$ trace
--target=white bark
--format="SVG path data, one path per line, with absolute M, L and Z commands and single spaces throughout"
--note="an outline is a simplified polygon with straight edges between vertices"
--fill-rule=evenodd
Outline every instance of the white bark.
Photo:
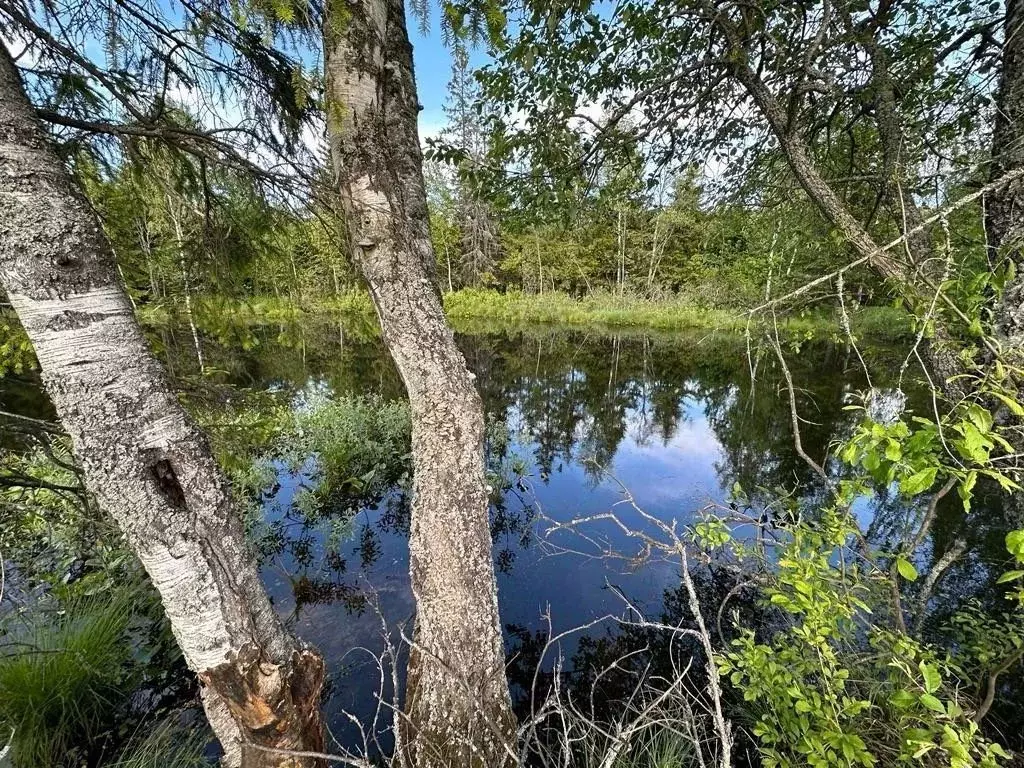
M 289 636 L 274 613 L 245 544 L 240 520 L 205 439 L 175 397 L 158 362 L 152 357 L 120 282 L 110 247 L 90 206 L 51 147 L 28 102 L 12 59 L 0 46 L 0 281 L 36 350 L 45 386 L 69 435 L 89 489 L 120 528 L 157 588 L 186 661 L 205 685 L 204 698 L 210 720 L 227 753 L 229 765 L 241 765 L 240 739 L 270 746 L 315 748 L 321 744 L 317 704 L 324 666 L 318 654 Z M 247 766 L 316 765 L 249 749 L 244 761 Z

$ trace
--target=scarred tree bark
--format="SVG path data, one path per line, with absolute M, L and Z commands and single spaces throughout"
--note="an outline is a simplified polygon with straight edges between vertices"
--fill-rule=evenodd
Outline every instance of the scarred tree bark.
M 435 280 L 435 259 L 430 239 L 417 121 L 419 111 L 403 0 L 337 0 L 328 10 L 325 26 L 325 66 L 328 83 L 328 125 L 333 161 L 354 255 L 369 286 L 386 342 L 407 389 L 412 410 L 414 474 L 410 544 L 410 571 L 417 612 L 404 709 L 399 729 L 400 750 L 416 768 L 471 766 L 498 768 L 509 763 L 514 734 L 492 558 L 483 452 L 484 422 L 480 397 L 445 319 Z
M 995 309 L 997 330 L 1004 338 L 1007 347 L 1018 352 L 1024 348 L 1024 182 L 1017 180 L 996 191 L 986 202 L 986 230 L 993 264 L 1002 259 L 1010 259 L 1016 267 L 1016 275 L 1005 287 L 1000 303 Z M 994 180 L 1017 168 L 1024 167 L 1024 0 L 1007 0 L 999 90 L 997 94 L 990 177 Z
M 52 147 L 31 108 L 10 53 L 0 45 L 0 281 L 36 350 L 46 388 L 71 439 L 89 489 L 118 525 L 158 591 L 188 666 L 199 675 L 209 719 L 226 752 L 226 765 L 312 767 L 320 762 L 242 746 L 243 742 L 276 749 L 322 749 L 322 730 L 318 706 L 324 666 L 318 652 L 287 634 L 273 610 L 248 551 L 239 517 L 205 438 L 175 398 L 162 369 L 149 350 L 118 277 L 113 254 L 94 213 Z

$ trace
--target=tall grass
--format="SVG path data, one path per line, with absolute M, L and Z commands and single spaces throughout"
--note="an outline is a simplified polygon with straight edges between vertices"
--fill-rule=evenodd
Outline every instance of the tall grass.
M 671 329 L 697 327 L 741 328 L 746 322 L 739 313 L 727 310 L 706 308 L 673 300 L 654 301 L 630 296 L 619 296 L 608 293 L 594 294 L 578 299 L 561 293 L 529 294 L 518 292 L 501 293 L 489 290 L 465 289 L 445 295 L 445 311 L 454 322 L 476 318 L 483 318 L 520 323 L 540 323 L 574 325 L 603 325 L 621 327 L 647 327 L 661 329 Z
M 205 750 L 212 737 L 208 729 L 204 727 L 185 727 L 175 719 L 168 719 L 154 726 L 147 734 L 137 736 L 130 741 L 122 753 L 114 762 L 104 763 L 102 768 L 199 768 L 212 765 L 205 757 Z
M 692 741 L 666 728 L 649 735 L 635 744 L 633 748 L 615 761 L 613 768 L 696 768 L 701 764 L 695 752 Z M 686 722 L 679 722 L 680 727 L 685 727 Z
M 0 734 L 13 732 L 11 756 L 14 768 L 50 768 L 54 766 L 75 764 L 82 759 L 81 751 L 95 746 L 110 732 L 130 693 L 126 671 L 132 653 L 126 637 L 132 615 L 130 597 L 84 599 L 67 604 L 59 614 L 41 618 L 33 625 L 0 641 Z
M 728 309 L 706 307 L 680 297 L 655 300 L 626 295 L 622 296 L 606 293 L 596 293 L 577 299 L 563 293 L 529 294 L 518 292 L 500 293 L 492 290 L 464 289 L 445 295 L 445 311 L 455 326 L 470 329 L 474 320 L 488 319 L 513 324 L 556 324 L 567 325 L 646 328 L 668 331 L 695 328 L 713 330 L 736 331 L 745 329 L 750 321 L 742 308 Z M 866 307 L 851 313 L 852 332 L 878 339 L 894 339 L 913 335 L 907 313 L 888 307 Z M 839 333 L 839 318 L 827 307 L 807 312 L 779 317 L 779 326 L 789 333 Z
M 561 293 L 529 294 L 518 291 L 499 292 L 494 290 L 467 288 L 445 294 L 444 299 L 445 312 L 457 330 L 472 332 L 484 322 L 513 325 L 550 324 L 620 328 L 645 328 L 667 331 L 690 329 L 738 331 L 747 328 L 748 318 L 742 306 L 731 308 L 709 305 L 690 296 L 676 296 L 654 299 L 600 292 L 577 298 Z M 201 296 L 195 303 L 200 325 L 205 326 L 204 318 L 227 318 L 248 323 L 282 322 L 296 319 L 310 312 L 340 315 L 364 333 L 377 329 L 377 319 L 368 293 L 358 290 L 349 290 L 338 295 L 307 301 L 301 306 L 286 298 L 262 296 L 243 300 Z M 850 319 L 853 332 L 879 340 L 893 340 L 913 336 L 909 316 L 900 310 L 873 306 L 851 311 Z M 833 308 L 820 307 L 795 314 L 781 314 L 778 319 L 780 328 L 790 333 L 838 334 L 841 325 Z M 163 309 L 140 308 L 140 313 L 151 325 L 169 321 Z

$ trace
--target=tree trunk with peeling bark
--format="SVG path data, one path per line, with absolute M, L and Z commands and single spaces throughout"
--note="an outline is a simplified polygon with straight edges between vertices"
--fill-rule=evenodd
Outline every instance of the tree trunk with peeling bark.
M 484 423 L 481 399 L 444 316 L 435 274 L 417 126 L 419 108 L 403 0 L 336 0 L 327 10 L 325 25 L 325 64 L 328 86 L 328 128 L 335 171 L 354 256 L 366 280 L 381 324 L 383 338 L 403 379 L 411 404 L 414 474 L 410 542 L 410 571 L 417 612 L 404 707 L 397 730 L 399 753 L 417 768 L 476 766 L 494 768 L 508 765 L 514 752 L 515 728 L 504 670 L 504 655 L 488 519 L 488 500 L 483 453 Z
M 995 309 L 996 326 L 1005 343 L 1019 354 L 1024 345 L 1024 181 L 1017 180 L 997 190 L 986 201 L 986 229 L 992 264 L 1008 259 L 1014 264 L 1016 273 L 1005 287 L 1000 303 Z M 1024 2 L 1020 0 L 1007 0 L 1000 80 L 997 96 L 990 179 L 995 180 L 1016 169 L 1024 167 Z
M 29 102 L 11 55 L 0 45 L 0 280 L 35 349 L 46 388 L 72 442 L 88 488 L 116 522 L 156 587 L 188 666 L 199 676 L 207 715 L 225 750 L 227 766 L 311 768 L 321 763 L 243 745 L 290 750 L 322 748 L 322 729 L 318 706 L 324 670 L 319 653 L 289 635 L 275 614 L 246 545 L 241 520 L 204 436 L 176 399 L 163 370 L 150 352 L 119 278 L 113 254 L 92 209 L 52 147 Z

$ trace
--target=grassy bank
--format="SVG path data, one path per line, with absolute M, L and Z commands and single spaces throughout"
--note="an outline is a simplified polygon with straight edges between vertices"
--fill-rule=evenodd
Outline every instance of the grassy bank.
M 608 294 L 598 294 L 578 299 L 557 292 L 541 295 L 468 289 L 445 295 L 445 311 L 455 326 L 477 319 L 487 319 L 519 324 L 533 323 L 608 327 L 613 328 L 647 328 L 664 331 L 698 329 L 740 331 L 746 328 L 750 320 L 743 310 L 702 307 L 676 300 L 654 300 Z M 850 317 L 854 332 L 875 337 L 897 338 L 911 334 L 910 319 L 902 311 L 887 307 L 867 307 L 859 310 Z M 831 333 L 840 330 L 838 318 L 832 310 L 825 308 L 796 315 L 780 316 L 779 323 L 789 332 Z
M 742 309 L 707 308 L 674 299 L 656 300 L 602 293 L 578 299 L 562 293 L 532 294 L 475 289 L 464 289 L 444 295 L 445 310 L 453 326 L 459 331 L 472 331 L 484 324 L 517 326 L 540 325 L 587 326 L 668 331 L 691 329 L 742 331 L 748 326 L 749 319 Z M 376 324 L 376 316 L 367 293 L 353 290 L 334 297 L 298 302 L 272 297 L 256 297 L 244 300 L 200 296 L 194 303 L 198 318 L 223 317 L 256 323 L 287 321 L 312 313 L 339 314 L 360 322 Z M 851 327 L 856 334 L 880 340 L 894 340 L 912 335 L 911 322 L 905 312 L 889 307 L 863 307 L 851 313 Z M 779 316 L 780 326 L 788 333 L 838 334 L 840 327 L 839 318 L 830 307 Z M 144 308 L 139 310 L 145 320 L 156 324 L 169 319 L 164 307 Z

